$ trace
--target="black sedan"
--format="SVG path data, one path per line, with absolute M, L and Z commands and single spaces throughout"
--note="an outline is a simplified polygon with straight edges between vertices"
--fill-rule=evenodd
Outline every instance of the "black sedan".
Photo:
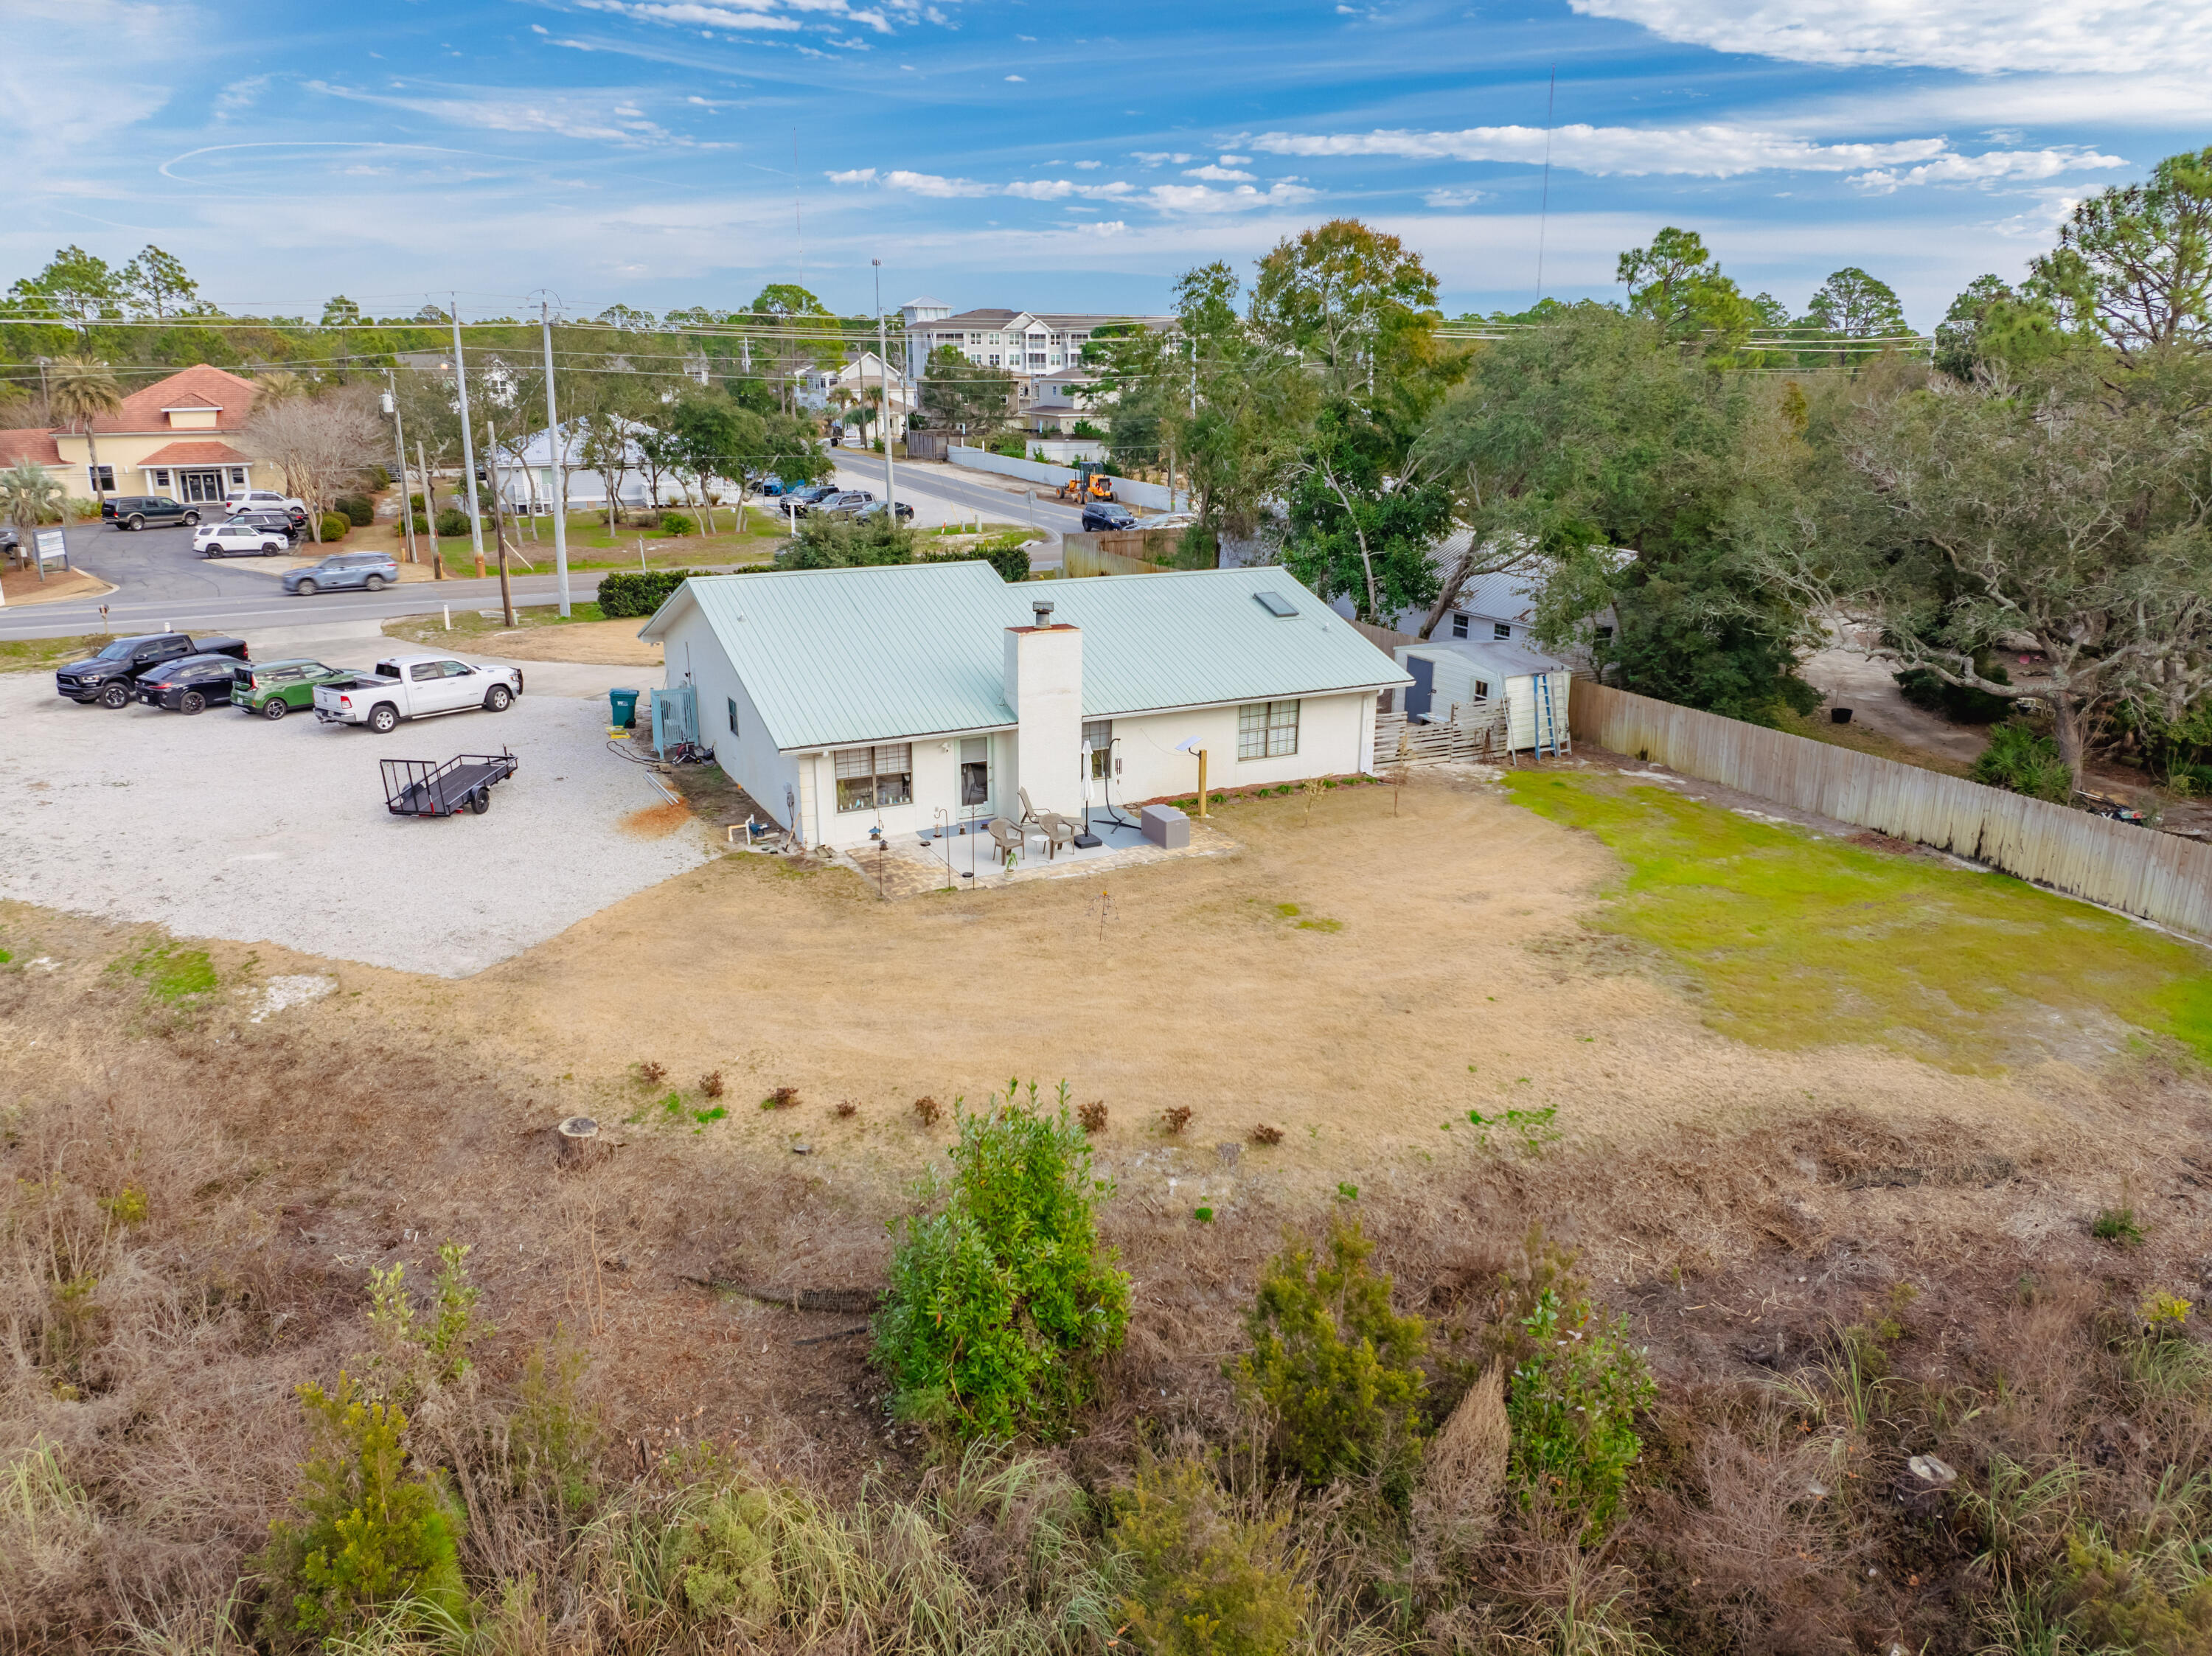
M 143 704 L 191 714 L 198 713 L 210 705 L 228 705 L 231 700 L 238 658 L 223 654 L 202 654 L 183 658 L 151 670 L 138 681 L 137 699 Z

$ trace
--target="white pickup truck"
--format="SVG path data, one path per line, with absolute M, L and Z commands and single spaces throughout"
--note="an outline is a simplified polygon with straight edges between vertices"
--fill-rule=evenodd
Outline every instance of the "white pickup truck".
M 317 685 L 313 707 L 319 722 L 362 725 L 379 733 L 389 732 L 399 720 L 471 709 L 503 713 L 523 691 L 523 675 L 518 668 L 472 665 L 449 658 L 422 654 L 378 661 L 371 676 L 359 676 Z

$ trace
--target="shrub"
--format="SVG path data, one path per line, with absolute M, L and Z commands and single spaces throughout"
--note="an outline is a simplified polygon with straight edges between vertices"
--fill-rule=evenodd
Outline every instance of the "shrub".
M 1960 723 L 1994 724 L 2005 719 L 2012 709 L 2008 699 L 1972 687 L 1954 685 L 1927 669 L 1910 669 L 1893 675 L 1901 695 L 1907 702 Z M 2001 683 L 2009 683 L 2009 674 L 2002 664 L 1984 662 L 1978 669 L 1983 676 Z
M 1237 1361 L 1232 1372 L 1240 1392 L 1267 1406 L 1276 1416 L 1275 1453 L 1283 1466 L 1316 1487 L 1348 1472 L 1378 1471 L 1403 1495 L 1409 1457 L 1419 1446 L 1426 1331 L 1420 1318 L 1398 1315 L 1390 1308 L 1390 1278 L 1370 1272 L 1366 1263 L 1372 1249 L 1357 1219 L 1334 1218 L 1321 1259 L 1311 1240 L 1294 1232 L 1263 1271 L 1255 1304 L 1246 1322 L 1255 1349 Z
M 1280 1143 L 1284 1136 L 1282 1129 L 1270 1124 L 1261 1123 L 1255 1125 L 1249 1135 L 1252 1143 L 1265 1147 L 1271 1147 Z
M 652 616 L 686 579 L 701 572 L 687 569 L 614 573 L 602 577 L 597 597 L 603 615 L 608 619 Z
M 430 519 L 423 513 L 418 511 L 410 514 L 414 532 L 419 535 L 426 535 L 429 532 L 431 526 Z
M 1104 1130 L 1109 1123 L 1109 1109 L 1103 1100 L 1093 1100 L 1080 1106 L 1078 1112 L 1079 1121 L 1086 1134 L 1095 1134 Z
M 1158 1656 L 1267 1656 L 1295 1647 L 1310 1594 L 1285 1564 L 1280 1514 L 1247 1518 L 1234 1513 L 1210 1472 L 1193 1460 L 1141 1463 L 1133 1489 L 1119 1501 L 1111 1538 L 1126 1556 L 1133 1577 L 1121 1611 L 1138 1648 Z
M 1162 1122 L 1164 1131 L 1170 1136 L 1179 1136 L 1193 1117 L 1194 1112 L 1190 1107 L 1179 1105 L 1164 1109 L 1162 1113 Z
M 1988 746 L 1972 767 L 1972 780 L 2063 804 L 2070 800 L 2073 790 L 2071 772 L 2060 757 L 2055 742 L 2020 721 L 2008 721 L 1992 729 Z
M 949 1188 L 924 1189 L 942 1207 L 907 1216 L 890 1265 L 889 1289 L 876 1323 L 875 1358 L 891 1375 L 902 1414 L 947 1423 L 965 1436 L 1055 1429 L 1093 1392 L 1095 1362 L 1121 1342 L 1128 1314 L 1129 1282 L 1097 1241 L 1093 1202 L 1108 1186 L 1091 1176 L 1091 1150 L 1062 1098 L 1055 1114 L 1039 1111 L 1034 1084 L 1024 1104 L 1012 1084 L 981 1112 L 955 1111 L 959 1140 L 949 1153 L 955 1168 Z
M 2114 1241 L 2124 1247 L 2140 1247 L 2144 1240 L 2144 1233 L 2135 1210 L 2130 1204 L 2101 1210 L 2092 1223 L 2091 1234 L 2098 1240 Z
M 358 494 L 338 496 L 332 503 L 335 512 L 345 517 L 355 528 L 370 526 L 374 521 L 374 504 L 366 496 Z
M 978 544 L 973 550 L 927 555 L 918 561 L 927 563 L 982 561 L 988 562 L 1003 580 L 1011 584 L 1027 580 L 1032 573 L 1025 537 L 1018 535 L 1001 537 Z
M 436 532 L 440 537 L 449 538 L 467 536 L 470 532 L 470 520 L 466 513 L 460 508 L 449 507 L 438 513 L 435 521 Z
M 705 1073 L 699 1082 L 699 1089 L 702 1095 L 711 1099 L 718 1099 L 723 1096 L 726 1089 L 726 1083 L 722 1071 L 715 1070 Z
M 481 1291 L 469 1280 L 465 1263 L 471 1248 L 447 1241 L 439 1250 L 441 1267 L 435 1283 L 435 1315 L 426 1324 L 418 1324 L 416 1306 L 404 1282 L 404 1263 L 370 1271 L 370 1325 L 380 1342 L 380 1363 L 392 1374 L 394 1392 L 407 1396 L 459 1380 L 469 1368 L 469 1348 L 485 1330 L 475 1309 Z
M 319 534 L 322 542 L 330 543 L 342 540 L 349 531 L 353 525 L 350 519 L 339 512 L 325 513 L 320 519 Z
M 380 493 L 391 486 L 392 480 L 388 470 L 380 465 L 373 465 L 366 469 L 363 474 L 363 486 L 369 494 Z
M 913 1107 L 915 1116 L 925 1127 L 933 1126 L 939 1118 L 942 1107 L 932 1095 L 915 1098 Z
M 67 501 L 65 509 L 70 520 L 79 522 L 98 520 L 100 516 L 100 502 L 97 498 L 85 497 L 70 497 Z
M 1028 455 L 1028 446 L 1023 438 L 1017 434 L 1002 437 L 992 444 L 990 452 L 1007 458 L 1025 458 Z
M 1550 1501 L 1580 1517 L 1585 1543 L 1598 1539 L 1610 1523 L 1642 1443 L 1631 1422 L 1656 1398 L 1644 1352 L 1628 1344 L 1626 1317 L 1607 1319 L 1571 1278 L 1565 1293 L 1546 1287 L 1521 1325 L 1534 1352 L 1514 1369 L 1506 1406 L 1511 1436 L 1510 1468 L 1525 1495 L 1540 1489 Z
M 466 1604 L 457 1557 L 460 1519 L 443 1487 L 412 1466 L 403 1441 L 409 1423 L 398 1404 L 364 1400 L 343 1371 L 333 1392 L 308 1381 L 298 1392 L 319 1443 L 317 1454 L 304 1465 L 294 1518 L 276 1520 L 258 1564 L 271 1583 L 265 1630 L 279 1646 L 341 1635 L 386 1607 L 409 1598 L 457 1614 Z
M 696 525 L 694 519 L 687 514 L 678 513 L 663 513 L 659 525 L 664 533 L 672 536 L 688 536 L 696 532 Z
M 915 533 L 911 528 L 895 523 L 887 513 L 862 522 L 815 515 L 801 520 L 792 543 L 775 557 L 776 568 L 808 569 L 906 564 L 915 561 Z

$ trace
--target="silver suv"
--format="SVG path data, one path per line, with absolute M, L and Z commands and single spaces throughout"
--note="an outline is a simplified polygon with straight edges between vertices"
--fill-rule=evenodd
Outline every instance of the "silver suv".
M 295 596 L 310 596 L 322 591 L 359 589 L 374 592 L 399 579 L 398 564 L 386 553 L 339 553 L 327 556 L 312 567 L 289 572 L 281 578 L 283 591 Z

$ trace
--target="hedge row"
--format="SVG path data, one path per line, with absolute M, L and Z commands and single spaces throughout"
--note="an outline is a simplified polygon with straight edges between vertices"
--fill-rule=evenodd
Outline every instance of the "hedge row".
M 690 568 L 611 573 L 602 577 L 598 590 L 598 600 L 603 616 L 612 618 L 652 616 L 686 579 L 706 573 Z

